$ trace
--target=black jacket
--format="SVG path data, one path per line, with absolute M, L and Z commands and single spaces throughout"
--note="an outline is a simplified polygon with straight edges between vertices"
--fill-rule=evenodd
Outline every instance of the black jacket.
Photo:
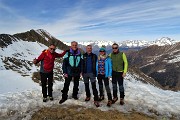
M 87 73 L 87 55 L 88 57 L 87 51 L 84 55 L 83 53 L 82 64 L 82 71 L 83 73 Z M 89 54 L 91 55 L 92 61 L 92 70 L 94 75 L 96 75 L 96 67 L 97 55 L 93 53 Z

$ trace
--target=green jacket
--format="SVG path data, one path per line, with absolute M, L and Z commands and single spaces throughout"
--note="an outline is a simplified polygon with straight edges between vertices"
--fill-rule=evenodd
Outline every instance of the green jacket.
M 112 60 L 112 63 L 113 71 L 120 72 L 122 72 L 127 73 L 128 65 L 127 57 L 126 57 L 125 53 L 121 52 L 116 53 L 118 54 L 110 53 L 109 56 Z

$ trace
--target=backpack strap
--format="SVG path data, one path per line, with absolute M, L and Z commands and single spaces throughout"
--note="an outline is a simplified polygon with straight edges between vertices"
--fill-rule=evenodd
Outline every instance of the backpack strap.
M 45 49 L 41 52 L 47 56 L 48 52 L 48 51 L 49 50 Z M 45 56 L 44 57 L 42 61 L 44 60 Z

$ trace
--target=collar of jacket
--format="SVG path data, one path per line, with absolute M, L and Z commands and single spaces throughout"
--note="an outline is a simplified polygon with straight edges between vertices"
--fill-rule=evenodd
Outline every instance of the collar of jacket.
M 92 56 L 93 55 L 92 51 L 89 55 L 87 52 L 85 54 L 88 56 Z
M 119 53 L 119 49 L 117 52 L 113 52 L 113 54 L 118 54 Z
M 80 54 L 80 50 L 78 48 L 75 50 L 74 51 L 71 47 L 70 49 L 70 53 L 72 53 L 74 55 L 79 55 Z

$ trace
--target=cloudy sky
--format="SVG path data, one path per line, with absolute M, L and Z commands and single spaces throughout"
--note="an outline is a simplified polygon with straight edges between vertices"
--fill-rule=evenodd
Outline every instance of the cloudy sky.
M 163 37 L 169 37 L 173 39 L 180 40 L 180 0 L 0 0 L 0 34 L 3 33 L 13 34 L 27 31 L 31 29 L 44 29 L 54 36 L 63 41 L 70 41 L 75 40 L 79 41 L 98 40 L 111 40 L 115 41 L 130 40 L 147 40 L 151 41 Z

